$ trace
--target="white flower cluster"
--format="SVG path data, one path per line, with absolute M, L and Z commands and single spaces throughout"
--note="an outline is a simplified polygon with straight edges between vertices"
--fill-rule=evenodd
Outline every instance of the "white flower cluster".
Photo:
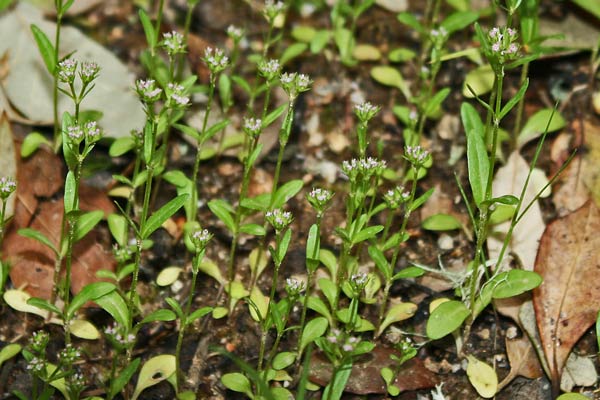
M 349 161 L 345 160 L 342 164 L 342 172 L 351 180 L 356 179 L 360 174 L 366 178 L 367 178 L 380 173 L 386 168 L 387 164 L 384 160 L 378 160 L 372 157 L 357 159 L 353 159 Z
M 15 180 L 11 177 L 8 177 L 4 176 L 0 178 L 0 198 L 4 200 L 8 198 L 16 189 L 16 184 Z
M 335 328 L 330 331 L 330 334 L 326 338 L 329 343 L 337 345 L 341 347 L 344 352 L 349 353 L 355 350 L 357 345 L 360 343 L 360 339 L 356 337 L 352 336 L 347 336 L 340 330 Z
M 264 14 L 268 21 L 271 23 L 274 21 L 278 14 L 284 10 L 285 6 L 283 2 L 279 1 L 275 2 L 274 0 L 265 0 Z
M 204 60 L 212 74 L 216 74 L 224 70 L 229 64 L 229 58 L 225 55 L 223 50 L 218 48 L 214 49 L 211 47 L 207 47 L 205 50 L 205 55 Z
M 425 161 L 429 155 L 429 152 L 421 148 L 421 146 L 409 146 L 409 145 L 405 147 L 405 156 L 407 160 L 411 163 L 416 166 L 422 166 Z
M 77 66 L 77 61 L 70 58 L 68 58 L 58 63 L 58 76 L 60 81 L 70 84 L 74 82 L 75 77 L 75 73 Z
M 98 76 L 100 69 L 99 65 L 95 62 L 84 62 L 81 66 L 79 74 L 82 81 L 86 84 L 92 81 Z
M 244 33 L 243 29 L 233 25 L 229 25 L 227 29 L 227 34 L 233 41 L 237 43 L 238 42 L 242 39 Z
M 259 63 L 258 68 L 260 74 L 268 81 L 272 81 L 279 73 L 281 67 L 280 62 L 276 59 L 271 59 L 269 60 L 263 60 Z
M 356 115 L 361 122 L 367 122 L 371 119 L 380 111 L 380 107 L 373 105 L 369 102 L 364 102 L 354 106 L 354 110 Z
M 136 80 L 136 90 L 138 94 L 143 101 L 147 103 L 153 103 L 159 100 L 162 90 L 156 84 L 155 80 L 151 79 L 145 80 Z
M 168 32 L 163 34 L 163 39 L 161 44 L 166 50 L 170 57 L 179 53 L 184 53 L 186 49 L 185 48 L 184 38 L 182 34 L 176 31 Z
M 287 293 L 291 296 L 298 296 L 305 288 L 304 282 L 298 280 L 293 278 L 287 278 L 286 281 L 286 289 Z
M 273 227 L 276 231 L 280 231 L 284 229 L 291 223 L 293 218 L 291 212 L 285 211 L 281 209 L 277 209 L 266 212 L 265 216 L 267 220 Z
M 498 56 L 501 61 L 505 59 L 513 59 L 517 54 L 520 46 L 516 43 L 517 37 L 517 31 L 514 29 L 509 27 L 502 29 L 498 27 L 494 27 L 488 32 L 488 36 L 491 43 L 490 49 L 494 54 Z
M 185 88 L 181 85 L 176 83 L 169 83 L 167 87 L 167 92 L 166 90 L 168 100 L 170 100 L 167 105 L 178 107 L 182 107 L 186 106 L 190 104 L 190 98 L 184 95 Z
M 316 211 L 322 213 L 325 209 L 332 198 L 334 194 L 330 190 L 319 188 L 314 188 L 307 194 L 307 200 Z
M 284 90 L 289 96 L 290 100 L 294 100 L 298 95 L 298 94 L 309 90 L 312 82 L 309 76 L 305 74 L 291 73 L 283 73 L 280 77 L 280 81 L 281 85 Z
M 384 195 L 384 200 L 389 209 L 396 209 L 400 207 L 400 205 L 404 203 L 409 200 L 410 196 L 409 192 L 404 190 L 404 187 L 398 186 L 393 189 L 388 190 Z
M 212 239 L 213 235 L 206 229 L 201 229 L 203 230 L 198 230 L 193 233 L 192 232 L 191 238 L 193 243 L 196 248 L 197 251 L 201 251 L 205 249 L 209 241 Z
M 262 129 L 262 120 L 257 118 L 249 117 L 245 117 L 244 119 L 244 123 L 243 128 L 244 130 L 249 136 L 254 137 L 258 136 L 261 133 Z

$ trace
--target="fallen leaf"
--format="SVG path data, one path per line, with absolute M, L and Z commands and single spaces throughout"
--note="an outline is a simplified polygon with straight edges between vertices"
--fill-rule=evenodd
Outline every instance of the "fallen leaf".
M 538 358 L 529 338 L 526 336 L 521 336 L 521 337 L 513 339 L 506 338 L 505 342 L 507 355 L 509 360 L 511 369 L 509 373 L 499 384 L 499 389 L 501 389 L 510 383 L 515 378 L 518 376 L 522 376 L 531 379 L 536 379 L 543 376 L 543 371 L 539 362 Z
M 479 360 L 474 357 L 469 355 L 468 357 L 468 364 L 466 372 L 469 380 L 480 396 L 484 398 L 490 398 L 494 396 L 498 390 L 498 382 L 496 373 L 494 369 L 486 363 Z
M 590 198 L 590 193 L 583 180 L 583 171 L 587 162 L 579 156 L 575 156 L 565 169 L 558 181 L 560 185 L 553 195 L 553 202 L 556 208 L 558 216 L 564 216 L 582 207 Z
M 565 392 L 569 392 L 576 386 L 585 387 L 594 385 L 597 382 L 598 376 L 594 363 L 590 357 L 580 356 L 573 352 L 569 356 L 561 378 L 560 388 Z
M 8 177 L 17 180 L 17 162 L 12 130 L 8 118 L 7 114 L 1 111 L 0 109 L 0 177 Z M 14 211 L 16 195 L 14 192 L 7 200 L 7 204 L 4 216 L 5 220 L 11 217 Z
M 529 271 L 533 270 L 540 239 L 544 231 L 545 225 L 542 218 L 541 210 L 536 200 L 514 230 L 506 254 L 514 253 L 518 256 L 524 269 Z M 512 195 L 519 197 L 526 180 L 529 169 L 529 165 L 518 152 L 514 152 L 509 156 L 505 165 L 498 170 L 493 182 L 493 196 Z M 503 244 L 503 240 L 510 227 L 510 221 L 494 225 L 492 235 L 488 238 L 487 243 L 490 259 L 497 259 Z M 537 184 L 531 180 L 524 196 L 523 204 L 526 205 L 535 198 L 543 183 Z
M 565 217 L 556 220 L 549 225 L 541 239 L 539 252 L 536 260 L 535 271 L 543 277 L 544 281 L 533 293 L 533 299 L 538 327 L 544 352 L 549 365 L 551 379 L 555 387 L 559 384 L 562 371 L 572 347 L 594 321 L 600 305 L 600 259 L 597 252 L 600 247 L 600 212 L 594 203 L 590 201 L 580 209 Z
M 3 245 L 3 253 L 11 265 L 10 273 L 11 281 L 15 287 L 23 288 L 33 296 L 50 299 L 53 288 L 54 262 L 55 256 L 52 250 L 33 239 L 23 237 L 18 234 L 18 229 L 23 228 L 13 224 L 7 232 Z M 110 251 L 106 251 L 99 234 L 96 229 L 74 245 L 71 284 L 72 292 L 76 294 L 87 284 L 98 281 L 95 273 L 101 269 L 115 270 L 115 262 Z M 63 211 L 62 201 L 42 202 L 29 227 L 42 232 L 57 248 L 59 242 Z M 21 206 L 20 202 L 17 206 L 17 215 Z
M 30 29 L 31 24 L 37 25 L 49 38 L 53 38 L 56 25 L 44 19 L 41 10 L 26 2 L 18 2 L 15 7 L 0 18 L 0 55 L 9 52 L 9 73 L 2 84 L 6 95 L 14 107 L 27 118 L 39 124 L 49 124 L 53 122 L 52 80 L 42 60 Z M 133 92 L 133 82 L 130 71 L 114 54 L 73 27 L 63 26 L 61 30 L 61 38 L 60 57 L 75 51 L 74 57 L 81 61 L 94 61 L 100 65 L 101 70 L 93 90 L 81 105 L 87 110 L 98 110 L 104 114 L 100 122 L 107 136 L 120 137 L 129 135 L 131 130 L 143 127 L 145 117 L 140 102 Z M 59 115 L 66 111 L 72 111 L 72 101 L 67 97 L 60 94 L 59 107 Z
M 353 363 L 351 374 L 344 391 L 360 395 L 373 394 L 386 394 L 385 383 L 380 373 L 383 367 L 396 368 L 396 363 L 389 356 L 393 354 L 400 357 L 400 352 L 387 347 L 377 346 L 373 351 Z M 402 391 L 406 391 L 430 388 L 438 383 L 437 376 L 425 368 L 422 361 L 418 358 L 412 358 L 401 366 L 393 384 Z M 331 381 L 332 367 L 323 354 L 316 352 L 312 354 L 309 375 L 309 379 L 318 385 L 325 386 Z

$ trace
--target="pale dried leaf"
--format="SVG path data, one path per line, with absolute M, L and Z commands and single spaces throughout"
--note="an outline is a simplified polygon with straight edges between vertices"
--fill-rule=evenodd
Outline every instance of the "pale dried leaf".
M 30 29 L 30 24 L 35 24 L 50 38 L 54 38 L 55 24 L 44 19 L 41 11 L 27 2 L 18 2 L 14 9 L 4 14 L 0 20 L 0 54 L 9 53 L 9 74 L 3 82 L 5 94 L 16 109 L 29 119 L 40 124 L 49 124 L 53 122 L 52 80 L 42 60 Z M 83 109 L 99 110 L 104 114 L 100 122 L 108 136 L 116 137 L 127 136 L 132 129 L 142 129 L 145 117 L 140 102 L 132 91 L 133 81 L 130 71 L 114 54 L 73 27 L 65 26 L 61 30 L 60 58 L 73 51 L 76 59 L 83 61 L 94 61 L 100 65 L 101 71 L 95 87 L 82 104 Z M 60 113 L 73 110 L 72 100 L 61 94 L 59 104 Z
M 12 130 L 10 124 L 7 114 L 0 110 L 0 177 L 8 177 L 17 180 L 17 162 Z M 13 215 L 14 211 L 16 197 L 16 193 L 13 193 L 7 200 L 6 213 L 4 218 L 7 219 Z
M 507 251 L 516 254 L 519 258 L 525 270 L 533 270 L 539 242 L 545 227 L 539 205 L 536 201 L 515 228 L 512 235 Z M 508 158 L 507 163 L 501 168 L 497 172 L 493 182 L 493 196 L 512 195 L 519 197 L 526 180 L 529 169 L 529 165 L 518 152 L 513 152 Z M 493 226 L 493 234 L 487 242 L 490 259 L 497 259 L 503 244 L 503 240 L 510 226 L 510 221 Z M 524 196 L 523 204 L 527 205 L 536 195 L 540 185 L 530 182 Z

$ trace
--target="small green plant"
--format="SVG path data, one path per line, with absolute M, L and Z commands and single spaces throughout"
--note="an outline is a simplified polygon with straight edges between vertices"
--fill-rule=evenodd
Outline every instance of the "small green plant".
M 5 233 L 5 230 L 10 218 L 7 214 L 7 210 L 9 198 L 16 190 L 17 185 L 15 179 L 4 176 L 0 178 L 0 199 L 2 203 L 0 211 L 0 250 L 1 248 Z M 8 264 L 0 260 L 0 294 L 3 292 L 8 278 L 9 268 Z

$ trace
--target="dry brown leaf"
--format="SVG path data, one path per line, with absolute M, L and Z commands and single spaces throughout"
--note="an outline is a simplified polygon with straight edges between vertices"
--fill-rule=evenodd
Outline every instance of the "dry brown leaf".
M 551 378 L 555 389 L 559 383 L 562 371 L 572 347 L 595 320 L 597 312 L 600 307 L 600 259 L 598 251 L 600 247 L 600 212 L 594 203 L 590 201 L 583 207 L 568 216 L 556 220 L 548 226 L 541 240 L 538 256 L 536 260 L 535 271 L 543 277 L 543 283 L 532 293 L 538 328 L 544 352 L 549 366 Z
M 64 178 L 62 161 L 54 154 L 41 147 L 32 156 L 18 164 L 17 181 L 17 198 L 14 217 L 7 231 L 3 245 L 3 253 L 11 264 L 10 275 L 13 286 L 24 289 L 33 296 L 49 299 L 52 295 L 55 256 L 52 250 L 33 239 L 23 237 L 17 233 L 19 229 L 29 227 L 41 232 L 57 247 L 60 240 L 63 211 L 62 197 L 55 201 L 49 200 L 61 190 Z M 75 245 L 71 281 L 71 290 L 77 294 L 85 285 L 97 281 L 96 272 L 101 269 L 115 270 L 115 261 L 110 251 L 104 251 L 108 246 L 107 240 L 102 240 L 97 230 L 93 231 Z M 81 184 L 80 189 L 80 208 L 85 211 L 102 210 L 106 215 L 115 211 L 113 205 L 103 191 Z
M 345 391 L 351 393 L 362 395 L 371 394 L 386 394 L 386 387 L 380 372 L 383 367 L 395 368 L 396 363 L 390 357 L 391 353 L 400 356 L 398 351 L 383 346 L 379 346 L 353 363 L 351 375 L 346 385 Z M 406 391 L 430 388 L 439 383 L 437 376 L 427 369 L 419 358 L 414 358 L 401 365 L 394 383 L 401 391 Z M 322 353 L 312 353 L 309 378 L 313 382 L 323 386 L 327 385 L 331 381 L 332 369 L 331 365 Z
M 522 376 L 531 379 L 536 379 L 543 376 L 543 371 L 531 342 L 527 336 L 522 336 L 519 338 L 505 340 L 506 348 L 506 352 L 510 363 L 511 369 L 508 375 L 500 382 L 499 387 L 500 389 L 506 386 L 517 376 Z
M 558 215 L 562 217 L 582 207 L 590 198 L 590 193 L 583 181 L 583 176 L 582 171 L 587 163 L 580 156 L 576 156 L 564 170 L 560 179 L 561 186 L 555 192 L 553 196 L 553 202 L 556 208 Z

